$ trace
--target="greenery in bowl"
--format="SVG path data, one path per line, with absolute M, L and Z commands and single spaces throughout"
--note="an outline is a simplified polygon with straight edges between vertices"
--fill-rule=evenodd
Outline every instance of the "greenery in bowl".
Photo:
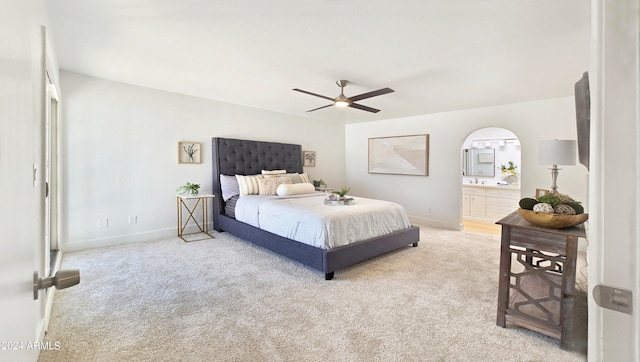
M 186 184 L 177 188 L 178 189 L 175 190 L 181 194 L 187 193 L 193 195 L 197 195 L 201 184 L 197 184 L 188 182 Z
M 333 191 L 333 193 L 338 195 L 342 198 L 344 198 L 346 194 L 347 195 L 350 190 L 350 188 L 346 187 L 342 187 L 341 190 L 337 191 Z
M 501 171 L 504 176 L 515 176 L 517 173 L 516 169 L 517 167 L 514 163 L 513 161 L 508 161 L 508 166 L 504 165 L 501 165 Z

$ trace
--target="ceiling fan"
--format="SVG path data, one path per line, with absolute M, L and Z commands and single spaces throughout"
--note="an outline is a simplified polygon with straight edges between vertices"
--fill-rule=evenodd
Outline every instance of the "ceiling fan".
M 342 89 L 340 95 L 334 98 L 329 97 L 296 88 L 292 90 L 315 96 L 332 101 L 332 103 L 324 106 L 309 110 L 307 113 L 332 106 L 341 107 L 350 107 L 369 112 L 376 113 L 381 110 L 355 103 L 357 101 L 394 92 L 395 91 L 389 88 L 384 88 L 373 91 L 350 97 L 346 97 L 344 94 L 344 88 L 349 82 L 346 80 L 340 80 L 335 83 Z

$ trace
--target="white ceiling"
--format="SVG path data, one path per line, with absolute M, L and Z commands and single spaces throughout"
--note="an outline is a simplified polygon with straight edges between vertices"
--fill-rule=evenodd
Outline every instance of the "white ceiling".
M 48 2 L 53 23 L 53 35 L 60 69 L 121 82 L 327 121 L 362 122 L 573 95 L 573 85 L 589 67 L 589 0 L 236 0 L 56 0 Z M 351 108 L 343 109 L 332 107 L 308 113 L 304 111 L 328 104 L 324 99 L 292 91 L 295 87 L 334 98 L 340 93 L 335 81 L 341 79 L 352 81 L 345 89 L 345 95 L 351 96 L 386 87 L 396 92 L 357 102 L 381 110 L 376 114 Z

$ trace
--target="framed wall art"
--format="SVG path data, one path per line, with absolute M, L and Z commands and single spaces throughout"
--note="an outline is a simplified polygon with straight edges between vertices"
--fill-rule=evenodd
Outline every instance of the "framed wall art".
M 421 135 L 399 136 L 391 137 L 369 138 L 368 151 L 368 173 L 388 174 L 428 176 L 429 134 L 423 134 Z
M 477 155 L 478 157 L 478 162 L 481 163 L 494 163 L 494 154 L 492 153 L 481 153 Z
M 197 164 L 201 163 L 201 143 L 193 142 L 183 142 L 178 142 L 178 162 L 182 164 Z
M 306 167 L 315 167 L 316 163 L 316 152 L 314 151 L 303 151 L 303 166 Z

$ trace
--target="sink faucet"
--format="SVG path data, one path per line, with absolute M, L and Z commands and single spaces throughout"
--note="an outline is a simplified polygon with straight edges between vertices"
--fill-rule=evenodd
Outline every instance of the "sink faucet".
M 475 184 L 478 184 L 478 179 L 476 176 L 475 180 Z

